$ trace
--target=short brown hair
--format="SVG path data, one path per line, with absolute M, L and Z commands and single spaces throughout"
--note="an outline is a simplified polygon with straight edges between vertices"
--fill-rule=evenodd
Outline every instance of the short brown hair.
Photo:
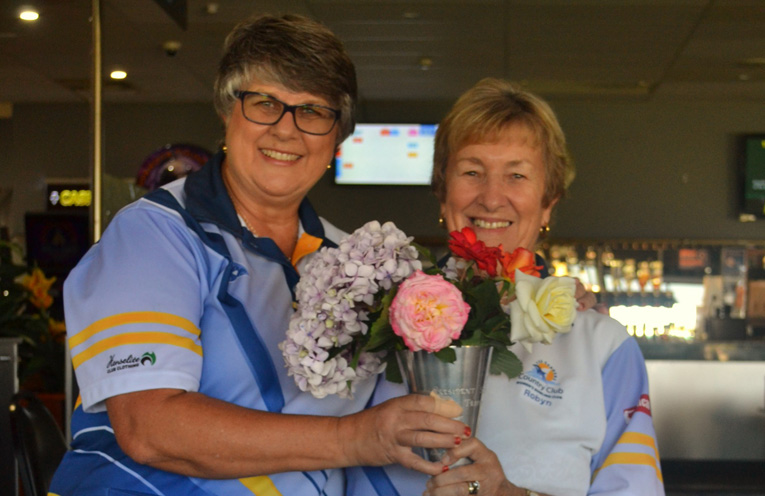
M 237 99 L 234 94 L 255 77 L 269 83 L 276 83 L 292 91 L 312 93 L 327 99 L 331 105 L 340 109 L 338 144 L 352 133 L 355 125 L 355 108 L 357 100 L 357 82 L 355 68 L 341 41 L 327 28 L 318 22 L 303 16 L 289 14 L 284 16 L 261 15 L 255 16 L 237 25 L 227 37 L 224 44 L 224 53 L 220 62 L 214 88 L 214 106 L 220 116 L 229 116 Z
M 547 207 L 555 200 L 563 197 L 575 174 L 574 166 L 567 149 L 565 137 L 558 121 L 550 106 L 542 99 L 521 89 L 518 85 L 501 79 L 487 78 L 480 81 L 460 97 L 439 125 L 436 135 L 431 186 L 440 203 L 446 200 L 446 171 L 450 155 L 465 146 L 493 140 L 506 126 L 519 123 L 528 127 L 542 148 L 545 164 L 545 192 L 542 206 Z

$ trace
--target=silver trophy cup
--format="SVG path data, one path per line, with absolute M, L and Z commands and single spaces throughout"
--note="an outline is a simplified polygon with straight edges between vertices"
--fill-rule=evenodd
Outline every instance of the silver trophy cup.
M 456 354 L 456 360 L 452 363 L 443 362 L 430 352 L 403 350 L 397 352 L 397 358 L 404 381 L 410 393 L 429 394 L 434 390 L 440 397 L 450 397 L 463 408 L 462 416 L 455 418 L 469 426 L 474 434 L 477 430 L 477 426 L 482 395 L 491 357 L 492 348 L 483 346 L 466 346 L 462 347 L 452 347 Z M 417 448 L 419 454 L 430 461 L 439 461 L 445 453 L 444 449 Z M 455 466 L 470 463 L 469 459 L 461 459 L 451 466 Z

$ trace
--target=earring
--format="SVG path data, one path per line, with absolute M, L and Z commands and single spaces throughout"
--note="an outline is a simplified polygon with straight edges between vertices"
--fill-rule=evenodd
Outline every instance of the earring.
M 438 224 L 440 228 L 446 228 L 445 223 L 445 219 L 441 216 L 439 216 L 438 220 Z
M 331 169 L 332 165 L 333 164 L 328 164 L 327 167 L 327 169 Z
M 550 230 L 550 228 L 549 224 L 544 224 L 546 225 L 541 226 L 539 232 L 539 237 L 542 239 L 546 239 L 549 234 Z
M 228 153 L 227 152 L 227 145 L 223 144 L 225 145 L 222 145 L 221 149 L 224 154 Z

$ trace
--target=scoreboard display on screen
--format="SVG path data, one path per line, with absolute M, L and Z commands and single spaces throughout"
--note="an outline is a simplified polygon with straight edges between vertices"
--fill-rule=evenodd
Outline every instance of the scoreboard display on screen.
M 742 137 L 740 143 L 740 158 L 743 175 L 743 182 L 742 201 L 740 215 L 740 220 L 765 219 L 765 134 L 759 135 L 747 135 Z

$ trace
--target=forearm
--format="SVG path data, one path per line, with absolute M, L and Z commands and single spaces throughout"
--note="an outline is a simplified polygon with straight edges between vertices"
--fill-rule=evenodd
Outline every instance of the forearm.
M 209 478 L 236 478 L 290 471 L 305 471 L 346 466 L 353 462 L 346 457 L 338 432 L 339 418 L 277 414 L 244 408 L 199 394 L 176 391 L 168 395 L 168 390 L 155 390 L 118 396 L 107 400 L 107 406 L 118 441 L 125 452 L 138 462 L 164 470 L 191 476 Z M 135 409 L 136 403 L 144 406 Z
M 241 407 L 200 394 L 168 389 L 158 389 L 120 395 L 106 400 L 107 408 L 118 442 L 125 453 L 137 462 L 168 471 L 202 478 L 237 478 L 291 471 L 306 471 L 362 465 L 381 465 L 395 463 L 432 475 L 439 474 L 444 466 L 438 462 L 428 462 L 412 452 L 412 447 L 449 448 L 465 434 L 465 424 L 451 419 L 461 413 L 461 408 L 452 401 L 437 402 L 434 398 L 422 395 L 411 395 L 391 400 L 367 410 L 343 417 L 326 417 L 265 412 Z

